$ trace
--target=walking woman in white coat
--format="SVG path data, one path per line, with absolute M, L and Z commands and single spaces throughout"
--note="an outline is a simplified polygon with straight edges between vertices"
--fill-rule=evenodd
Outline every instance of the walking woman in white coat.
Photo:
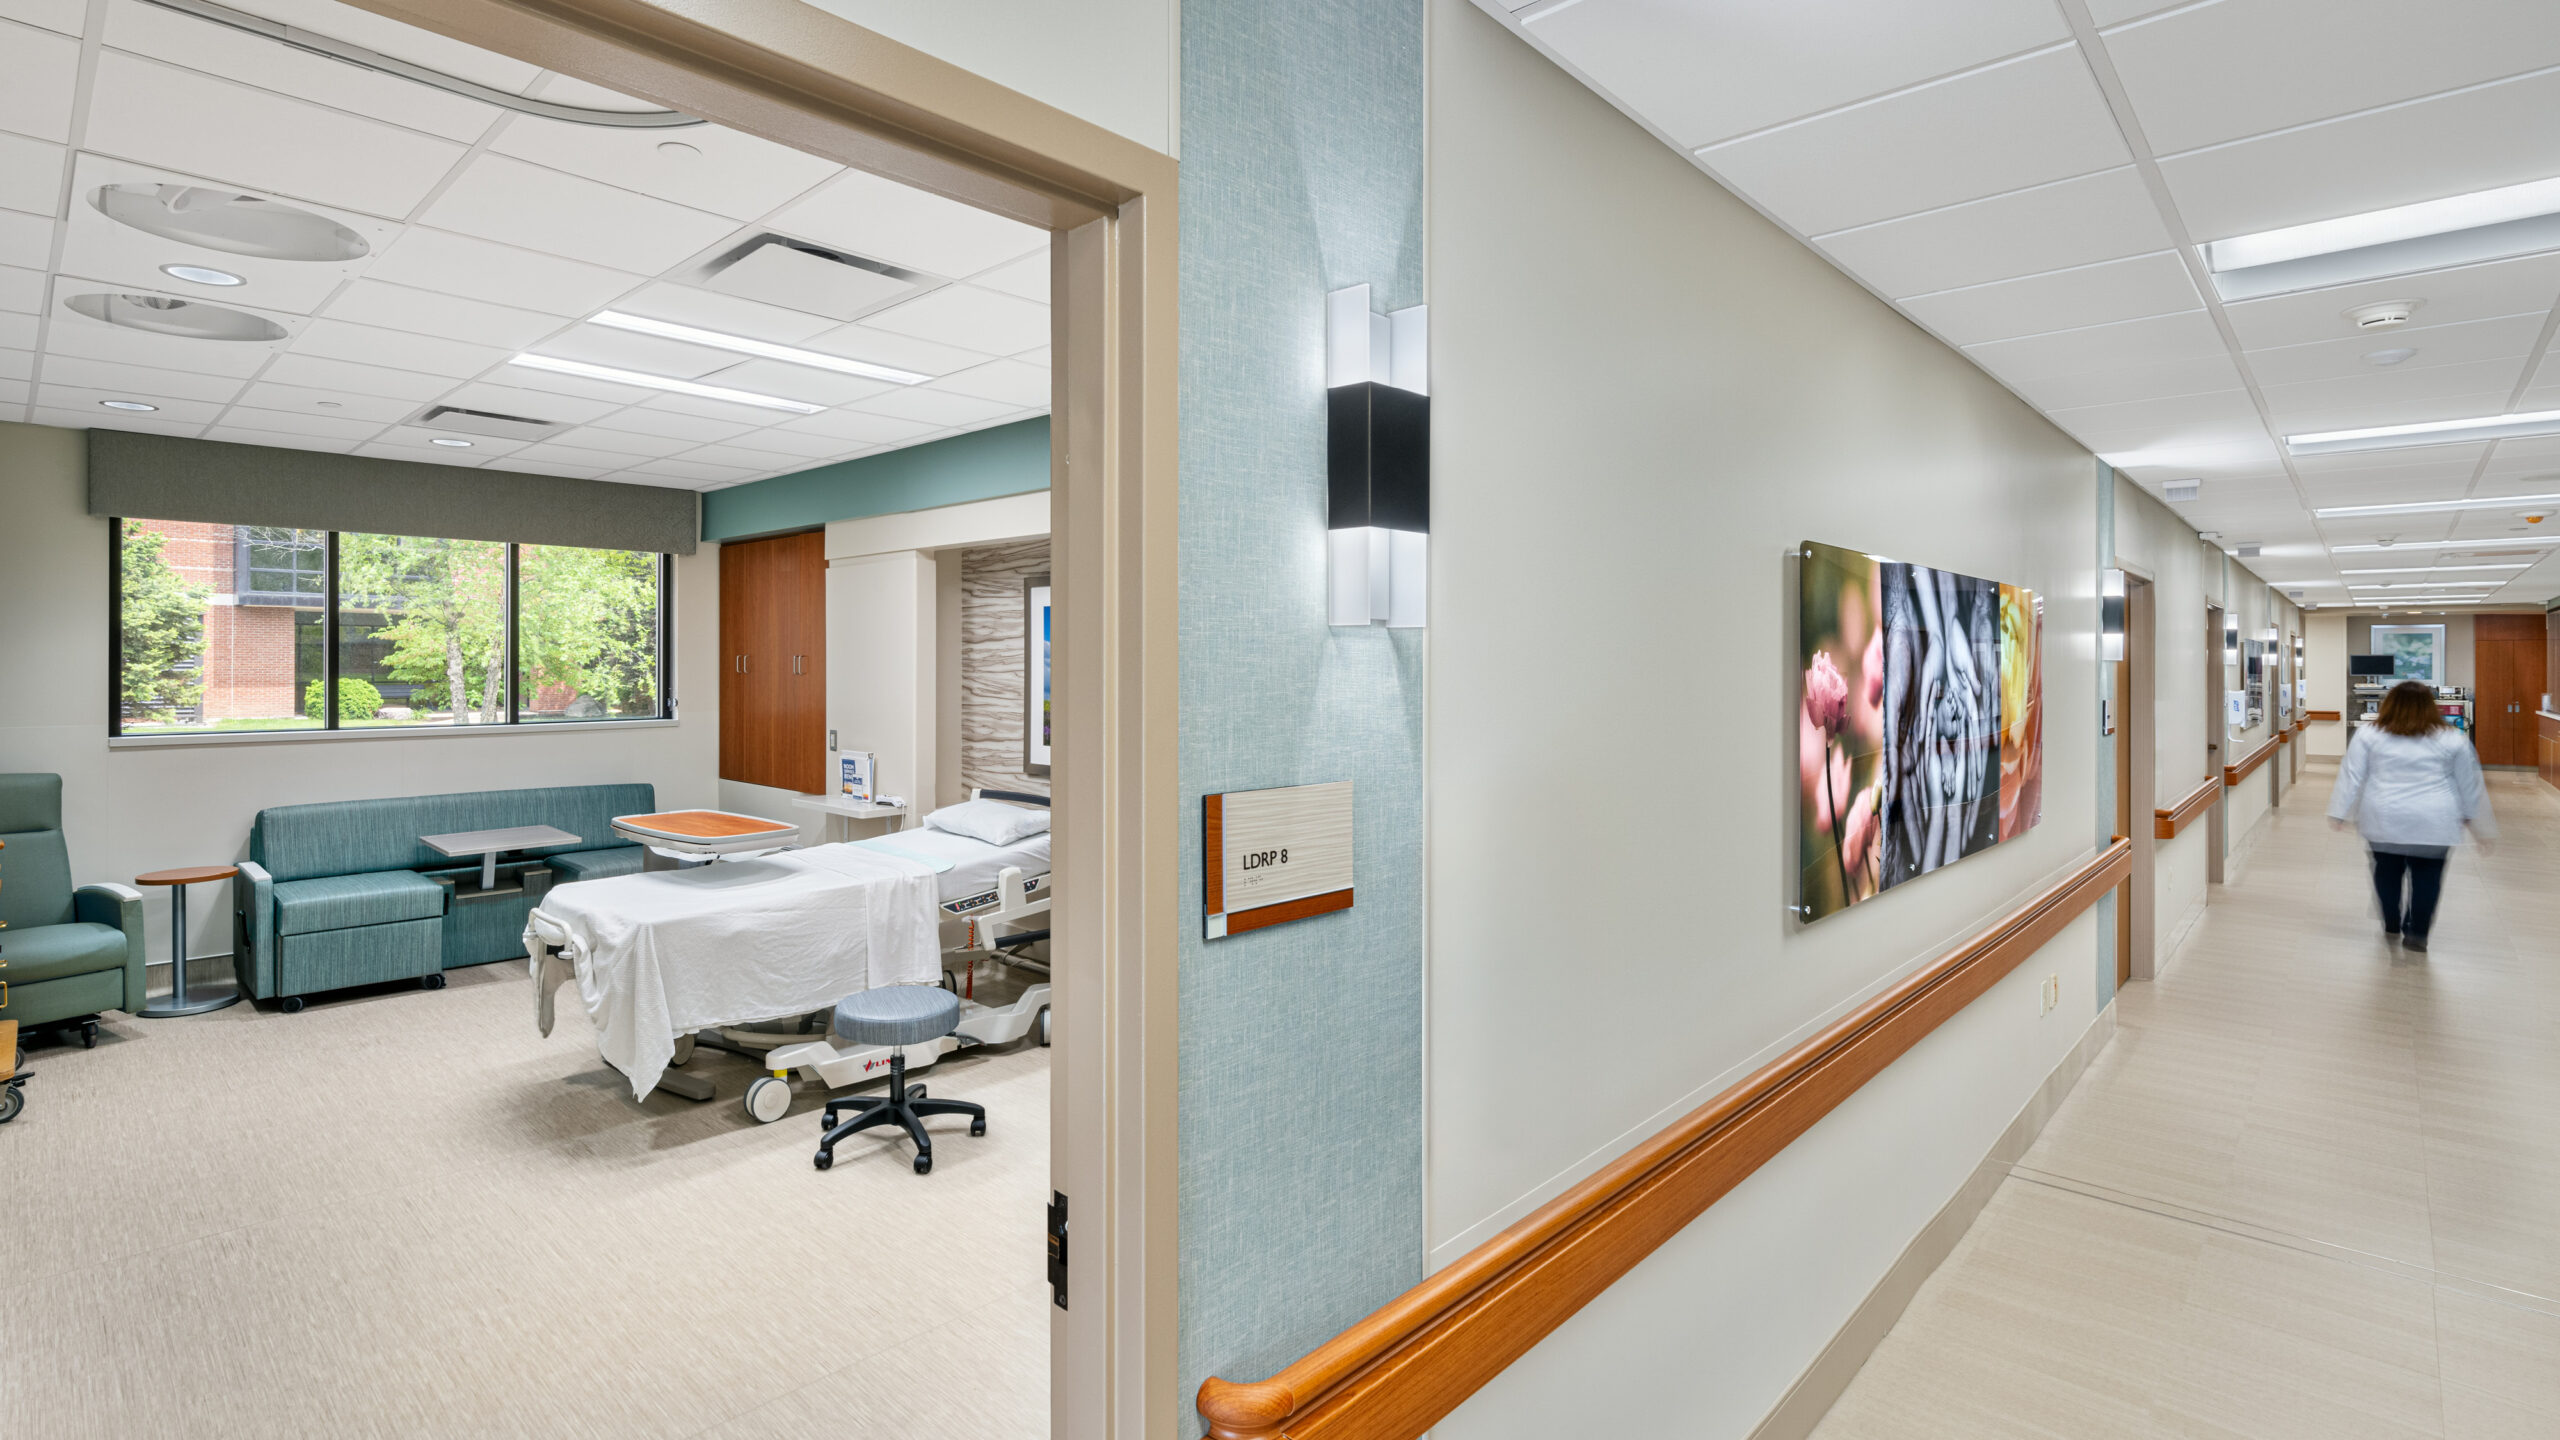
M 2358 727 L 2346 753 L 2328 813 L 2333 828 L 2343 829 L 2351 818 L 2369 846 L 2384 931 L 2407 949 L 2423 953 L 2440 892 L 2446 858 L 2467 825 L 2485 848 L 2497 835 L 2479 760 L 2470 741 L 2443 721 L 2433 690 L 2418 681 L 2404 681 L 2387 692 L 2374 722 Z

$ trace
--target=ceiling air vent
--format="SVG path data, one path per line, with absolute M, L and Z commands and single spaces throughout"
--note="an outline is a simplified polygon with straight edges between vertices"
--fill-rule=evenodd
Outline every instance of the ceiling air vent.
M 444 405 L 433 405 L 413 416 L 407 423 L 426 428 L 488 437 L 530 441 L 544 438 L 567 428 L 566 423 Z
M 2259 558 L 2262 552 L 2261 544 L 2257 542 L 2242 542 L 2237 548 L 2237 554 L 2239 558 L 2248 559 Z
M 2198 496 L 2200 481 L 2191 479 L 2190 480 L 2170 481 L 2165 483 L 2163 493 L 2165 500 L 2175 503 L 2194 501 Z
M 701 283 L 709 289 L 774 306 L 846 322 L 939 283 L 933 277 L 767 233 L 751 239 L 705 267 Z

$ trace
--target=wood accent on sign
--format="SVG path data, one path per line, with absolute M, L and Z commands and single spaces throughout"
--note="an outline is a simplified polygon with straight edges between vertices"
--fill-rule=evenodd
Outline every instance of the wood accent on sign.
M 703 838 L 724 838 L 748 834 L 797 833 L 797 825 L 762 818 L 708 810 L 689 810 L 651 814 L 614 817 L 615 822 L 663 834 Z
M 2207 813 L 2226 787 L 2221 779 L 2209 778 L 2170 808 L 2154 810 L 2154 839 L 2173 839 L 2190 824 Z
M 1213 915 L 1223 913 L 1223 794 L 1214 793 L 1203 796 L 1204 821 L 1205 911 Z
M 1861 1006 L 1267 1380 L 1245 1383 L 1205 1380 L 1195 1402 L 1216 1440 L 1413 1440 L 1712 1205 L 2131 875 L 2131 841 L 2119 839 L 1973 938 Z
M 1353 908 L 1354 890 L 1346 889 L 1227 914 L 1225 932 L 1228 936 L 1272 925 Z
M 2343 712 L 2338 710 L 2307 709 L 2304 713 L 2304 719 L 2308 722 L 2334 722 L 2344 720 Z
M 827 787 L 825 743 L 825 560 L 823 531 L 809 531 L 757 540 L 725 543 L 720 549 L 720 778 L 805 793 L 822 793 Z
M 2475 679 L 2474 736 L 2480 761 L 2487 766 L 2538 766 L 2539 735 L 2537 717 L 2547 685 L 2545 620 L 2541 614 L 2485 614 L 2475 617 L 2474 662 Z
M 134 883 L 138 886 L 164 887 L 185 885 L 237 877 L 237 866 L 217 865 L 175 868 L 151 872 L 135 877 Z
M 2261 766 L 2275 753 L 2279 741 L 2270 738 L 2235 762 L 2225 765 L 2223 769 L 2223 782 L 2226 787 L 2236 786 Z

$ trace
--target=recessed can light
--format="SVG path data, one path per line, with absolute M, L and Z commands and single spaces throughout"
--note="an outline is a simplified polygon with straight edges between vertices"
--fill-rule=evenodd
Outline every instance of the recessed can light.
M 233 273 L 205 266 L 174 263 L 160 266 L 162 273 L 184 281 L 211 286 L 225 287 L 238 286 L 245 283 L 244 278 Z
M 160 408 L 155 405 L 133 400 L 111 399 L 98 402 L 102 407 L 127 412 L 152 412 Z
M 458 448 L 469 448 L 475 443 L 470 440 L 452 437 L 431 437 L 429 443 L 439 446 Z

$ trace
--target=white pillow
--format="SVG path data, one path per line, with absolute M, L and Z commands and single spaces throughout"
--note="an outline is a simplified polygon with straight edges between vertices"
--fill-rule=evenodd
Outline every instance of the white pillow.
M 979 840 L 994 846 L 1009 846 L 1050 829 L 1051 817 L 1046 809 L 1030 808 L 999 801 L 980 799 L 936 810 L 925 817 L 924 826 Z

